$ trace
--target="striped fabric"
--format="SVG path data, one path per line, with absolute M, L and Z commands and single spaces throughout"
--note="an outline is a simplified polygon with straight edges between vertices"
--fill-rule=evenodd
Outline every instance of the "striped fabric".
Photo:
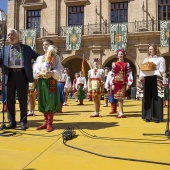
M 157 76 L 157 82 L 158 96 L 162 98 L 163 96 L 164 98 L 164 89 L 163 82 L 163 78 L 159 76 Z M 144 78 L 140 80 L 138 80 L 137 92 L 137 96 L 135 97 L 140 98 L 144 97 L 143 94 L 143 90 Z

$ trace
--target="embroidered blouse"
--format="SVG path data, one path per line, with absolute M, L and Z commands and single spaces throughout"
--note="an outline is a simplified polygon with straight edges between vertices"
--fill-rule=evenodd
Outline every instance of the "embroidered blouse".
M 133 80 L 132 71 L 129 63 L 125 62 L 114 62 L 116 63 L 112 63 L 112 69 L 108 74 L 105 85 L 105 87 L 108 91 L 110 89 L 108 88 L 116 83 L 119 84 L 126 84 L 130 86 L 131 84 L 132 86 Z
M 88 78 L 92 79 L 93 78 L 101 78 L 99 79 L 104 80 L 104 70 L 103 69 L 95 68 L 88 71 Z

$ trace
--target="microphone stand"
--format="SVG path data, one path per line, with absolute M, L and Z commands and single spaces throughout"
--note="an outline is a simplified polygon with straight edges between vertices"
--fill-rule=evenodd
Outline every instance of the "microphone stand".
M 5 46 L 6 36 L 5 34 L 2 40 L 3 42 L 2 61 L 2 93 L 3 97 L 5 95 L 6 98 L 7 96 L 6 97 L 7 93 L 6 95 L 7 92 L 5 86 L 5 81 L 4 66 L 4 62 L 5 50 Z M 11 136 L 16 135 L 16 132 L 6 131 L 5 131 L 1 133 L 0 136 L 4 137 L 8 137 Z M 2 124 L 0 128 L 0 130 L 6 129 L 5 121 L 4 110 L 4 101 L 2 102 L 3 104 L 2 111 L 3 119 Z
M 4 97 L 6 95 L 5 92 L 5 83 L 4 85 L 5 81 L 4 68 L 4 63 L 2 63 L 2 96 Z M 2 124 L 0 128 L 1 130 L 6 129 L 5 121 L 4 110 L 4 101 L 2 101 L 3 105 L 2 106 L 3 119 Z M 3 58 L 2 56 L 2 62 L 4 62 L 5 48 L 6 35 L 5 34 L 2 40 L 3 42 L 3 49 L 2 54 Z
M 167 123 L 165 133 L 165 134 L 170 140 L 170 134 L 169 125 L 170 117 L 169 119 L 170 115 L 170 69 L 169 67 L 168 80 L 168 104 L 167 108 L 168 106 L 167 111 Z

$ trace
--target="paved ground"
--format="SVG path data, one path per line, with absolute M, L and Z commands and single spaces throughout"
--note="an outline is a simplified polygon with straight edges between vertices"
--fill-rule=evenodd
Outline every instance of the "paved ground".
M 43 118 L 42 114 L 38 112 L 36 104 L 36 112 L 37 116 L 28 117 L 29 124 L 28 122 L 29 129 L 26 131 L 22 131 L 19 126 L 14 130 L 8 130 L 0 131 L 0 169 L 5 170 L 19 170 L 23 169 L 28 170 L 55 170 L 59 169 L 64 170 L 101 170 L 105 169 L 110 170 L 114 169 L 119 170 L 169 170 L 170 168 L 170 140 L 164 135 L 166 127 L 167 113 L 167 108 L 164 108 L 164 116 L 165 122 L 156 124 L 152 122 L 148 123 L 144 122 L 141 118 L 141 101 L 127 100 L 125 102 L 124 110 L 127 118 L 116 119 L 115 115 L 109 115 L 110 107 L 105 108 L 101 107 L 102 118 L 92 118 L 88 117 L 93 113 L 93 102 L 85 101 L 83 106 L 77 106 L 77 103 L 72 99 L 68 99 L 69 106 L 64 106 L 63 109 L 64 113 L 58 114 L 54 117 L 54 131 L 48 134 L 45 130 L 37 131 L 36 127 L 42 123 Z M 76 137 L 72 140 L 67 141 L 64 146 L 61 133 L 68 127 L 74 127 L 76 132 Z M 17 133 L 13 136 L 2 136 L 3 132 Z M 19 121 L 19 108 L 17 102 L 16 106 L 17 110 L 17 121 Z M 104 104 L 103 99 L 100 103 Z M 0 109 L 2 108 L 2 104 L 0 104 Z M 2 117 L 0 120 L 2 123 Z

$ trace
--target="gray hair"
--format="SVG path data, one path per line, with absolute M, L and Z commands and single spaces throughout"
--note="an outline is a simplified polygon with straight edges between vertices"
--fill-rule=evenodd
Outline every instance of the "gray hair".
M 18 35 L 19 35 L 18 31 L 16 29 L 10 28 L 9 27 L 8 32 L 13 32 Z

